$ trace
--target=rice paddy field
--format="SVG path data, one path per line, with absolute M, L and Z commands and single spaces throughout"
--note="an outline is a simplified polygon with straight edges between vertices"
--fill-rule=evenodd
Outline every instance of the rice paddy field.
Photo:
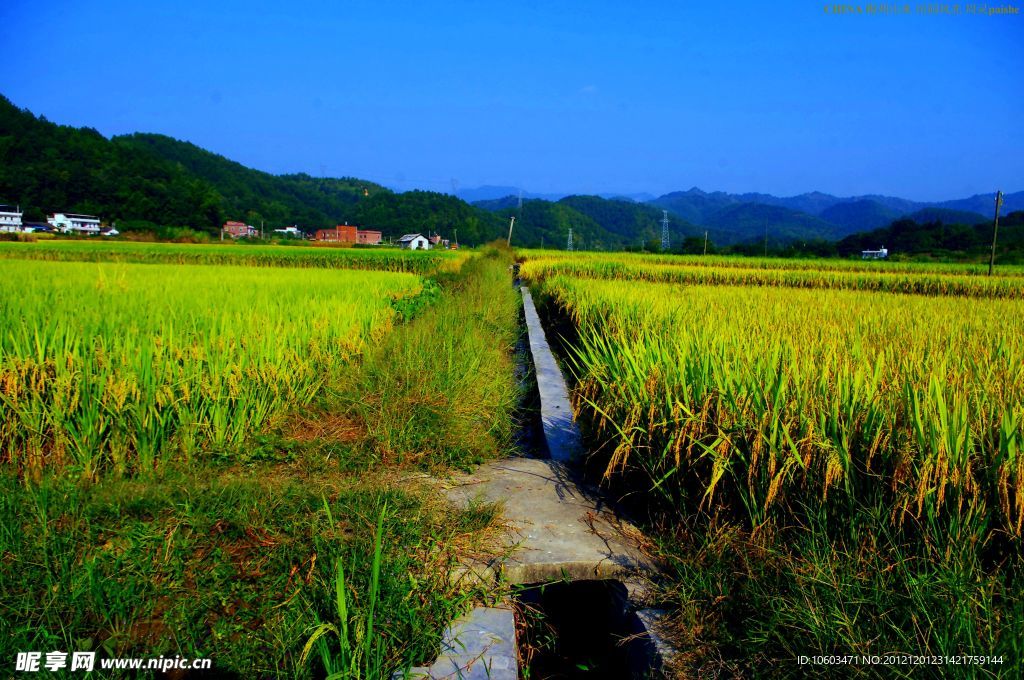
M 0 260 L 8 258 L 59 261 L 118 262 L 147 264 L 188 264 L 302 268 L 333 268 L 430 274 L 438 271 L 455 272 L 469 256 L 466 251 L 401 251 L 393 249 L 300 245 L 274 246 L 237 243 L 191 244 L 74 240 L 45 240 L 31 243 L 0 242 Z
M 690 673 L 750 675 L 762 660 L 785 664 L 802 654 L 995 654 L 1003 660 L 964 670 L 966 675 L 1016 677 L 1024 658 L 1024 451 L 1024 272 L 1010 268 L 989 279 L 976 267 L 937 264 L 792 261 L 563 253 L 522 251 L 522 275 L 535 289 L 543 314 L 561 338 L 563 359 L 574 379 L 573 407 L 593 453 L 590 464 L 606 486 L 647 515 L 674 576 L 662 596 L 676 612 Z M 894 670 L 861 667 L 845 670 L 865 676 Z
M 6 662 L 22 651 L 94 651 L 101 657 L 210 658 L 217 677 L 314 677 L 379 678 L 434 658 L 442 628 L 485 593 L 448 582 L 445 576 L 460 550 L 468 550 L 498 517 L 493 507 L 454 508 L 407 480 L 410 470 L 466 464 L 508 452 L 518 394 L 511 358 L 518 333 L 518 299 L 508 283 L 508 251 L 405 253 L 396 250 L 224 244 L 194 245 L 54 240 L 0 245 L 0 536 L 0 657 Z
M 0 307 L 0 387 L 0 449 L 5 463 L 35 471 L 71 466 L 90 478 L 109 468 L 123 473 L 156 466 L 161 458 L 189 458 L 204 450 L 236 448 L 284 407 L 304 406 L 355 357 L 390 331 L 397 313 L 394 302 L 417 295 L 424 288 L 419 276 L 408 273 L 228 266 L 61 262 L 14 259 L 4 263 L 5 280 L 18 295 L 4 295 Z

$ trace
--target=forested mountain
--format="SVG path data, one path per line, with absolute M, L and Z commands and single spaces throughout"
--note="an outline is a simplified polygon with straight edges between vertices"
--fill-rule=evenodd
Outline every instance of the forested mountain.
M 756 223 L 763 215 L 769 218 L 780 236 L 794 241 L 809 238 L 838 238 L 855 232 L 878 228 L 902 217 L 910 217 L 920 223 L 934 222 L 971 224 L 980 219 L 990 219 L 994 206 L 994 193 L 977 195 L 970 198 L 939 202 L 917 202 L 892 196 L 870 195 L 843 198 L 820 192 L 812 192 L 789 197 L 781 197 L 758 193 L 733 194 L 725 192 L 705 192 L 695 187 L 690 190 L 665 194 L 649 203 L 668 210 L 699 227 L 707 227 L 720 243 L 749 243 L 763 238 L 764 223 Z M 1024 191 L 1004 195 L 1003 213 L 1024 209 Z M 732 236 L 717 233 L 725 224 L 734 231 Z M 785 212 L 762 210 L 768 206 L 789 210 Z
M 847 230 L 867 230 L 879 228 L 889 224 L 902 215 L 898 210 L 887 207 L 880 202 L 868 199 L 864 199 L 850 202 L 834 204 L 820 213 L 819 217 L 829 223 Z
M 310 229 L 327 227 L 344 220 L 353 221 L 355 208 L 362 197 L 389 191 L 374 183 L 353 178 L 315 178 L 306 174 L 274 175 L 249 168 L 187 142 L 179 141 L 163 135 L 137 133 L 132 135 L 113 137 L 113 144 L 145 152 L 183 168 L 192 175 L 209 183 L 219 194 L 227 218 L 256 223 L 261 219 L 272 225 L 295 224 Z
M 44 220 L 44 212 L 63 211 L 96 214 L 107 220 L 132 217 L 172 225 L 194 225 L 208 227 L 219 224 L 224 214 L 223 198 L 211 184 L 197 177 L 184 168 L 139 149 L 114 143 L 92 129 L 56 125 L 17 108 L 5 98 L 0 97 L 0 202 L 23 205 L 26 221 Z
M 987 217 L 979 213 L 945 208 L 926 207 L 904 216 L 906 218 L 921 224 L 934 223 L 971 225 L 984 223 L 992 219 L 992 215 Z M 1002 212 L 1007 215 L 1007 210 Z
M 560 199 L 558 203 L 571 208 L 589 217 L 627 244 L 632 243 L 640 245 L 653 241 L 660 241 L 663 215 L 662 210 L 647 204 L 633 202 L 628 199 L 607 199 L 595 196 L 581 196 L 575 195 Z M 703 230 L 670 213 L 669 217 L 669 232 L 671 240 L 677 242 L 686 236 L 703 235 Z
M 600 249 L 619 248 L 626 245 L 619 237 L 588 216 L 567 205 L 557 202 L 536 199 L 523 201 L 522 208 L 508 208 L 494 213 L 501 221 L 507 231 L 511 216 L 516 216 L 513 240 L 515 244 L 530 247 L 538 247 L 565 248 L 568 232 L 572 228 L 574 239 L 574 246 L 579 249 Z
M 690 223 L 698 225 L 705 225 L 710 218 L 723 209 L 734 206 L 743 202 L 736 196 L 722 192 L 707 193 L 695 187 L 685 192 L 671 192 L 649 202 L 655 206 L 666 209 Z
M 705 221 L 715 243 L 727 245 L 752 241 L 763 242 L 766 234 L 770 245 L 781 245 L 795 241 L 832 240 L 850 233 L 811 215 L 779 206 L 747 203 L 739 203 L 716 212 Z

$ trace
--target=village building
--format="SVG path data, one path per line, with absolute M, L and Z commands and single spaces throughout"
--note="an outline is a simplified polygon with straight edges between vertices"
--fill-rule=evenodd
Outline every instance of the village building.
M 407 234 L 402 236 L 398 241 L 400 248 L 412 250 L 428 250 L 430 247 L 430 241 L 422 235 L 417 233 L 418 234 Z
M 364 230 L 360 229 L 357 234 L 358 238 L 358 243 L 368 245 L 378 245 L 382 243 L 382 232 L 377 230 Z
M 316 232 L 316 240 L 321 241 L 343 243 L 350 243 L 355 244 L 358 240 L 358 228 L 354 225 L 347 225 L 347 223 L 328 229 L 321 229 Z
M 232 238 L 246 238 L 258 236 L 258 230 L 254 227 L 238 221 L 226 221 L 222 228 L 222 232 L 228 235 Z
M 89 215 L 68 213 L 55 213 L 47 218 L 47 222 L 56 229 L 66 234 L 73 233 L 98 234 L 100 231 L 100 221 L 98 217 Z
M 23 230 L 22 218 L 23 214 L 19 207 L 4 205 L 0 205 L 0 231 L 5 232 L 15 232 Z
M 862 259 L 883 259 L 887 258 L 888 254 L 888 250 L 884 246 L 877 250 L 862 250 Z
M 338 225 L 334 228 L 318 230 L 315 237 L 317 241 L 358 244 L 376 245 L 382 243 L 382 232 L 377 230 L 366 230 L 360 229 L 354 225 L 347 225 L 347 223 L 342 225 Z
M 304 233 L 295 226 L 283 227 L 285 228 L 273 229 L 274 233 L 287 237 L 294 238 L 304 238 Z

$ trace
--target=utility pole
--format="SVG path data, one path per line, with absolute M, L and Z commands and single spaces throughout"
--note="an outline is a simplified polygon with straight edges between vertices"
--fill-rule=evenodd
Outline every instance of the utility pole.
M 668 252 L 670 248 L 669 226 L 668 211 L 663 209 L 661 242 L 661 252 Z
M 1002 193 L 1001 191 L 997 191 L 995 199 L 995 211 L 992 242 L 988 274 L 989 276 L 993 275 L 994 262 L 996 249 L 998 228 L 999 213 L 1003 200 Z
M 703 253 L 706 257 L 707 252 L 708 232 L 706 229 L 705 234 L 704 245 L 704 249 Z
M 458 246 L 457 229 L 458 228 L 454 228 L 454 242 L 457 250 Z
M 507 245 L 510 247 L 512 233 L 515 220 L 515 216 L 512 216 L 510 220 L 509 233 L 508 231 Z
M 765 229 L 764 252 L 764 256 L 767 257 L 768 253 L 768 223 L 766 220 L 765 225 Z

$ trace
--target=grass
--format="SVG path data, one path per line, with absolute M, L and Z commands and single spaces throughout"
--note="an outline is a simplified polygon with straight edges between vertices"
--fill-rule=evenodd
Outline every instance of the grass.
M 212 658 L 217 672 L 238 677 L 303 677 L 320 672 L 320 663 L 299 662 L 302 648 L 313 623 L 334 617 L 335 565 L 347 560 L 353 610 L 365 616 L 369 584 L 373 579 L 371 556 L 381 550 L 375 600 L 379 614 L 375 643 L 381 664 L 392 668 L 419 662 L 435 654 L 439 631 L 475 594 L 456 591 L 443 579 L 468 520 L 423 492 L 385 483 L 375 476 L 365 480 L 340 475 L 330 459 L 311 453 L 286 464 L 259 463 L 248 466 L 184 468 L 149 478 L 106 480 L 91 484 L 51 478 L 27 488 L 9 476 L 1 478 L 0 523 L 0 580 L 5 595 L 0 610 L 0 656 L 10 660 L 16 651 L 93 650 L 112 656 L 183 656 Z M 374 543 L 379 520 L 387 543 Z
M 673 274 L 642 279 L 597 257 L 570 262 L 571 268 L 523 268 L 534 280 L 542 313 L 562 331 L 564 356 L 574 375 L 573 405 L 607 489 L 630 498 L 649 518 L 673 574 L 662 596 L 678 614 L 678 633 L 688 652 L 686 673 L 754 673 L 767 667 L 784 676 L 798 654 L 999 654 L 1005 664 L 966 671 L 1011 677 L 1024 665 L 1021 525 L 1024 514 L 1024 462 L 1019 455 L 1024 437 L 1024 309 L 1017 299 L 978 299 L 952 287 L 926 296 L 836 289 L 827 284 L 803 290 L 759 285 L 677 285 Z M 860 675 L 885 674 L 894 668 L 845 668 Z M 830 273 L 799 270 L 810 281 L 830 281 Z M 905 274 L 912 288 L 934 274 Z
M 272 371 L 288 380 L 312 379 L 316 387 L 239 429 L 236 447 L 198 439 L 191 455 L 157 456 L 158 464 L 117 465 L 100 455 L 90 475 L 74 464 L 56 465 L 48 452 L 34 475 L 13 455 L 3 462 L 0 481 L 0 658 L 11 659 L 15 651 L 98 650 L 101 655 L 210 657 L 218 677 L 377 677 L 434 659 L 443 626 L 488 594 L 448 582 L 447 572 L 462 551 L 471 552 L 499 515 L 494 506 L 451 507 L 409 473 L 412 468 L 441 469 L 503 454 L 510 446 L 517 395 L 511 364 L 519 304 L 508 279 L 509 252 L 492 249 L 456 270 L 434 270 L 431 284 L 409 274 L 187 265 L 9 261 L 15 268 L 54 267 L 46 281 L 74 280 L 78 269 L 130 284 L 98 302 L 113 316 L 127 304 L 118 326 L 102 314 L 94 314 L 100 329 L 127 328 L 110 342 L 125 343 L 138 325 L 137 343 L 171 327 L 170 310 L 180 303 L 187 321 L 173 321 L 199 347 L 220 342 L 250 351 L 277 343 L 247 343 L 249 335 L 272 327 L 293 329 L 301 358 L 320 345 L 309 337 L 336 337 L 353 351 L 339 351 L 331 340 L 314 372 L 306 373 L 285 362 L 290 353 L 272 354 L 250 380 Z M 67 303 L 51 316 L 53 325 L 84 329 L 93 317 Z M 171 364 L 175 371 L 201 371 L 207 353 L 182 351 Z M 18 304 L 38 310 L 46 290 L 31 289 Z M 134 299 L 132 282 L 143 280 L 160 293 Z M 304 646 L 324 623 L 339 631 L 317 638 L 303 659 Z M 224 280 L 243 283 L 239 300 L 224 296 Z M 349 319 L 372 316 L 378 309 L 382 320 L 350 324 Z M 104 354 L 136 361 L 137 351 Z M 29 332 L 47 327 L 36 313 Z M 398 288 L 373 287 L 373 281 L 393 281 Z M 133 421 L 119 415 L 109 421 L 122 427 Z M 8 381 L 22 390 L 28 383 L 18 378 Z M 82 356 L 90 344 L 73 345 Z
M 375 460 L 395 464 L 465 466 L 505 454 L 510 450 L 516 426 L 514 416 L 520 393 L 513 372 L 520 300 L 510 282 L 507 255 L 494 249 L 488 254 L 470 261 L 463 267 L 463 275 L 447 282 L 448 294 L 419 315 L 415 323 L 398 328 L 365 357 L 359 368 L 346 375 L 334 392 L 335 408 L 354 414 L 367 428 L 367 439 Z

